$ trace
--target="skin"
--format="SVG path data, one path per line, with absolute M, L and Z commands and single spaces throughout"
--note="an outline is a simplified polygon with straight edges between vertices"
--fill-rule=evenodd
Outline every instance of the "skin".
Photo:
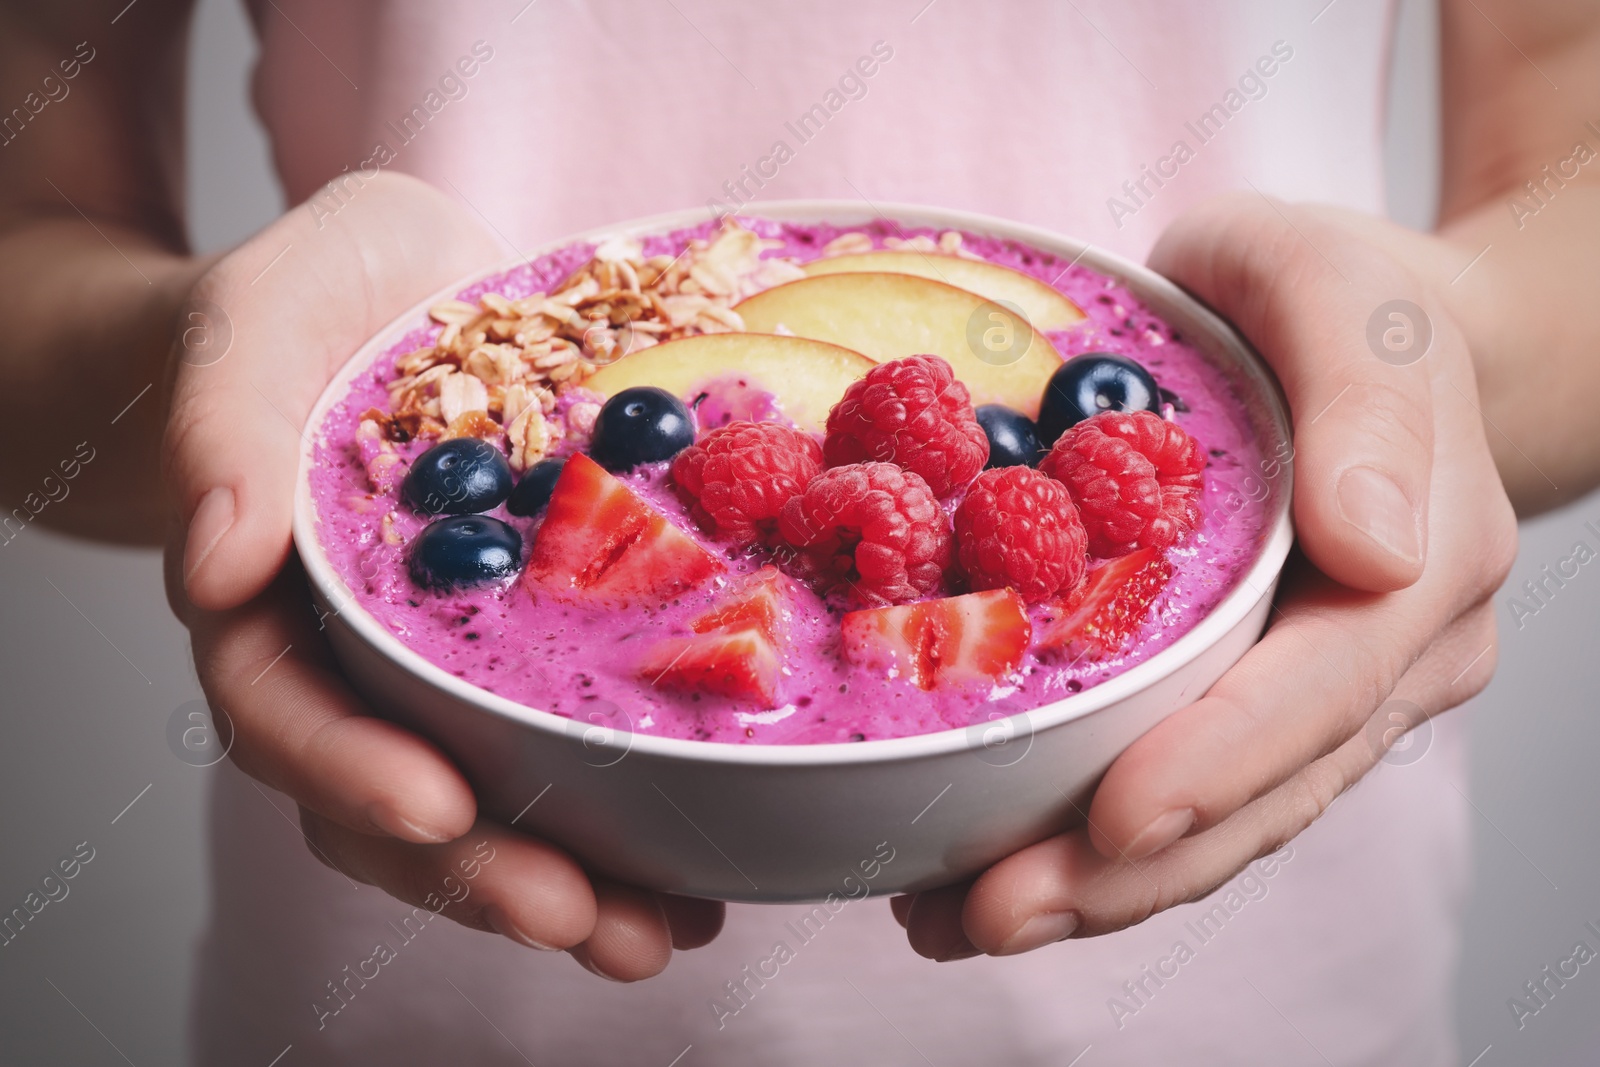
M 1517 517 L 1560 504 L 1600 482 L 1600 447 L 1587 406 L 1599 382 L 1600 310 L 1589 291 L 1600 272 L 1600 190 L 1589 166 L 1519 228 L 1505 201 L 1585 137 L 1583 101 L 1600 98 L 1600 1 L 1444 0 L 1444 179 L 1442 224 L 1428 235 L 1346 211 L 1237 194 L 1192 207 L 1162 238 L 1150 262 L 1216 307 L 1253 341 L 1281 377 L 1296 423 L 1295 515 L 1299 537 L 1267 636 L 1203 698 L 1141 738 L 1109 770 L 1081 828 L 1025 849 L 968 883 L 891 902 L 914 950 L 935 960 L 1027 951 L 1059 939 L 1109 933 L 1207 893 L 1305 828 L 1384 754 L 1393 699 L 1437 715 L 1484 688 L 1496 662 L 1492 597 L 1514 560 Z M 8 147 L 0 175 L 0 304 L 10 329 L 0 360 L 0 388 L 30 398 L 0 424 L 0 495 L 13 507 L 88 433 L 105 442 L 68 497 L 36 520 L 96 540 L 165 544 L 169 602 L 191 631 L 197 672 L 209 698 L 229 708 L 239 766 L 299 802 L 308 844 L 321 861 L 415 905 L 485 838 L 497 849 L 466 904 L 444 914 L 530 946 L 562 949 L 599 976 L 632 981 L 660 973 L 673 953 L 714 939 L 723 907 L 594 880 L 560 849 L 478 820 L 473 795 L 455 768 L 426 741 L 371 716 L 335 669 L 290 553 L 290 505 L 300 426 L 324 383 L 350 351 L 416 300 L 500 255 L 466 208 L 415 179 L 383 173 L 319 228 L 308 212 L 292 211 L 224 256 L 190 255 L 181 210 L 183 61 L 190 7 L 186 0 L 147 0 L 114 49 L 108 42 L 72 82 L 71 104 L 47 111 Z M 0 100 L 19 100 L 114 11 L 0 2 Z M 1423 307 L 1435 335 L 1427 356 L 1403 368 L 1375 359 L 1364 338 L 1372 310 L 1399 297 Z M 228 334 L 232 347 L 213 363 L 205 346 Z

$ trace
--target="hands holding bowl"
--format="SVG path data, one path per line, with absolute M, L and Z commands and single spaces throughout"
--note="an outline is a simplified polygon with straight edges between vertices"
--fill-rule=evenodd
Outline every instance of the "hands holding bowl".
M 297 212 L 217 263 L 192 297 L 228 309 L 235 341 L 227 358 L 203 367 L 178 361 L 167 443 L 169 481 L 182 510 L 168 556 L 170 597 L 191 628 L 202 682 L 238 732 L 231 751 L 242 769 L 298 801 L 309 845 L 324 862 L 414 904 L 481 839 L 497 849 L 456 920 L 536 946 L 566 949 L 592 971 L 628 981 L 660 972 L 674 949 L 706 944 L 720 928 L 722 905 L 693 895 L 789 900 L 817 894 L 886 840 L 895 850 L 874 888 L 908 891 L 892 903 L 917 952 L 936 958 L 1025 951 L 1057 939 L 1110 932 L 1206 892 L 1304 828 L 1383 754 L 1386 700 L 1434 714 L 1476 693 L 1493 670 L 1493 626 L 1484 603 L 1509 565 L 1515 528 L 1475 411 L 1473 370 L 1457 328 L 1362 220 L 1255 200 L 1223 201 L 1194 212 L 1168 232 L 1151 263 L 1227 318 L 1259 349 L 1282 383 L 1295 424 L 1293 506 L 1301 549 L 1289 562 L 1275 606 L 1267 598 L 1287 544 L 1287 520 L 1268 530 L 1256 566 L 1190 633 L 1131 669 L 1027 718 L 1028 758 L 1004 769 L 975 757 L 965 730 L 842 744 L 732 746 L 632 733 L 624 760 L 605 767 L 569 720 L 482 692 L 421 658 L 358 606 L 345 606 L 333 569 L 299 538 L 314 593 L 340 609 L 318 621 L 290 547 L 300 458 L 348 358 L 365 363 L 399 335 L 385 326 L 423 298 L 494 261 L 496 247 L 449 199 L 410 179 L 384 176 L 317 233 Z M 1254 426 L 1273 429 L 1271 389 L 1226 329 L 1168 285 L 1102 256 L 1083 259 L 1122 280 L 1242 382 L 1255 382 Z M 1364 340 L 1368 312 L 1398 293 L 1429 310 L 1434 344 L 1424 359 L 1403 367 L 1377 359 Z M 959 782 L 1006 774 L 990 805 L 961 794 Z M 1082 248 L 1015 227 L 1019 238 L 1069 259 Z M 901 213 L 909 223 L 983 230 L 978 220 Z M 801 205 L 796 223 L 845 218 L 838 205 Z M 303 261 L 250 283 L 289 242 Z M 1106 727 L 1092 745 L 1073 728 L 1092 717 Z

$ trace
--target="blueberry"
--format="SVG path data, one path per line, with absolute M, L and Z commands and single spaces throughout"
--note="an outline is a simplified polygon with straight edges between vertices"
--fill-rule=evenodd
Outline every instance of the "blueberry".
M 409 570 L 414 583 L 428 588 L 446 590 L 506 578 L 518 570 L 521 560 L 522 538 L 515 529 L 503 521 L 480 515 L 466 515 L 437 520 L 429 525 L 415 538 L 410 547 Z
M 659 387 L 644 386 L 625 389 L 612 396 L 605 404 L 596 420 L 589 455 L 602 466 L 614 472 L 641 464 L 667 460 L 694 442 L 694 425 L 691 413 L 681 400 Z
M 1034 466 L 1040 458 L 1040 446 L 1033 420 L 1011 408 L 998 404 L 986 404 L 975 408 L 977 422 L 982 426 L 989 441 L 990 453 L 986 467 Z
M 507 510 L 510 514 L 523 517 L 532 517 L 544 509 L 552 496 L 555 484 L 565 467 L 566 459 L 547 459 L 537 463 L 527 470 L 513 490 L 507 503 Z
M 1043 394 L 1037 429 L 1041 445 L 1048 449 L 1066 429 L 1105 410 L 1135 411 L 1142 410 L 1157 411 L 1160 403 L 1157 383 L 1141 365 L 1126 357 L 1104 352 L 1080 354 L 1065 362 L 1052 376 Z
M 507 460 L 496 446 L 477 438 L 463 437 L 442 442 L 429 449 L 416 459 L 407 474 L 403 486 L 403 495 L 412 506 L 422 513 L 463 515 L 489 510 L 505 500 L 512 490 L 514 479 Z

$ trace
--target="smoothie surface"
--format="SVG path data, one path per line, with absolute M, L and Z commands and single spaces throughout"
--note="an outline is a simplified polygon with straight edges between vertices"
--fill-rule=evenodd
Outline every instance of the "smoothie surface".
M 441 594 L 418 588 L 407 571 L 406 545 L 432 518 L 416 514 L 399 499 L 399 485 L 375 492 L 355 440 L 362 412 L 387 406 L 396 360 L 436 339 L 442 327 L 432 323 L 408 331 L 357 377 L 318 428 L 310 479 L 321 544 L 357 603 L 421 657 L 472 684 L 533 708 L 617 729 L 674 738 L 727 743 L 801 744 L 886 739 L 963 727 L 1040 707 L 1099 684 L 1171 645 L 1217 605 L 1254 561 L 1267 534 L 1262 476 L 1275 462 L 1254 439 L 1244 406 L 1223 374 L 1147 309 L 1127 288 L 1088 267 L 1006 240 L 963 233 L 963 249 L 1051 284 L 1085 311 L 1086 321 L 1047 335 L 1063 358 L 1090 351 L 1123 354 L 1142 364 L 1179 403 L 1170 415 L 1207 451 L 1200 527 L 1168 553 L 1174 573 L 1138 632 L 1118 655 L 1091 663 L 1029 651 L 1016 674 L 999 683 L 927 691 L 844 661 L 840 654 L 840 619 L 848 608 L 800 588 L 792 622 L 782 705 L 773 710 L 722 697 L 664 690 L 634 676 L 642 651 L 659 639 L 686 634 L 689 620 L 706 611 L 724 590 L 715 583 L 648 610 L 533 597 L 519 579 Z M 782 245 L 764 254 L 805 263 L 841 234 L 864 233 L 880 248 L 888 238 L 939 237 L 940 230 L 900 226 L 885 220 L 858 226 L 802 225 L 741 217 L 738 223 Z M 461 301 L 496 292 L 512 299 L 552 290 L 591 258 L 595 246 L 578 243 L 463 289 Z M 734 555 L 698 530 L 662 463 L 620 476 L 653 506 L 727 563 L 730 582 L 764 564 L 760 553 Z M 718 395 L 716 390 L 697 408 L 703 430 L 764 405 L 781 413 L 782 399 Z M 646 255 L 677 255 L 690 238 L 710 236 L 716 224 L 642 239 Z M 503 505 L 487 513 L 512 524 L 523 536 L 525 560 L 540 520 L 510 516 Z M 415 440 L 396 446 L 407 464 L 435 441 Z

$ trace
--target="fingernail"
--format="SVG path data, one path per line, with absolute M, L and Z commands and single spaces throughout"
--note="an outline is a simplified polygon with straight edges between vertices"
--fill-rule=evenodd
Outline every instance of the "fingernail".
M 1167 811 L 1153 819 L 1133 840 L 1124 850 L 1124 855 L 1129 859 L 1141 859 L 1160 850 L 1181 838 L 1192 826 L 1195 820 L 1195 812 L 1188 808 Z
M 937 962 L 951 962 L 968 959 L 975 957 L 982 954 L 981 950 L 974 946 L 969 945 L 963 949 L 941 957 Z
M 367 807 L 367 815 L 372 824 L 383 833 L 403 839 L 425 843 L 442 843 L 453 839 L 452 835 L 424 827 L 404 817 L 387 804 L 382 802 L 375 802 Z
M 1024 953 L 1067 938 L 1078 928 L 1079 920 L 1075 913 L 1068 911 L 1038 913 L 1029 919 L 993 953 L 996 957 Z
M 206 560 L 234 523 L 235 515 L 235 498 L 233 490 L 227 487 L 219 487 L 211 489 L 202 497 L 190 522 L 185 548 L 184 563 L 184 582 L 188 582 L 196 571 Z
M 1339 480 L 1336 495 L 1339 512 L 1344 519 L 1398 558 L 1410 563 L 1420 561 L 1421 551 L 1417 512 L 1398 484 L 1386 474 L 1369 467 L 1354 467 L 1344 473 Z
M 587 952 L 574 952 L 574 959 L 586 970 L 598 977 L 620 984 L 628 984 L 623 979 L 610 975 L 599 968 L 588 956 Z
M 499 905 L 489 905 L 485 910 L 485 917 L 493 929 L 498 933 L 526 947 L 541 951 L 549 952 L 558 951 L 555 947 L 539 942 L 522 930 L 509 917 Z

